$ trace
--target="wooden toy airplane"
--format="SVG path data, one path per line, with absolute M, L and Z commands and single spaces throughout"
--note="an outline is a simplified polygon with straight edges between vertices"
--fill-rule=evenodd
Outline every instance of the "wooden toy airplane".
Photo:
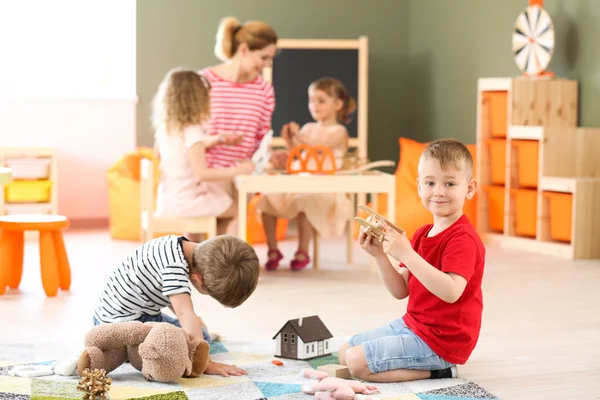
M 369 214 L 368 221 L 358 217 L 355 217 L 354 220 L 366 228 L 365 230 L 365 234 L 374 236 L 380 243 L 386 240 L 384 231 L 382 227 L 384 221 L 386 223 L 398 232 L 403 234 L 404 230 L 399 227 L 385 218 L 368 207 L 364 205 L 358 205 L 358 209 L 359 209 Z

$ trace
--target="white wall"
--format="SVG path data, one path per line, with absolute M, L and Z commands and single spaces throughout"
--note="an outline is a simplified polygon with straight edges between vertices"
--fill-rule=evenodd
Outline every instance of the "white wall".
M 83 1 L 79 0 L 20 0 L 0 2 L 0 30 L 2 61 L 0 65 L 0 146 L 13 144 L 26 145 L 43 144 L 56 147 L 58 155 L 58 176 L 59 212 L 72 218 L 103 218 L 108 216 L 107 169 L 125 153 L 135 149 L 136 61 L 136 0 Z
M 135 99 L 12 99 L 0 98 L 0 145 L 34 145 L 39 144 L 57 147 L 58 157 L 58 208 L 60 213 L 74 219 L 104 218 L 108 216 L 108 195 L 106 174 L 109 167 L 125 153 L 135 149 Z

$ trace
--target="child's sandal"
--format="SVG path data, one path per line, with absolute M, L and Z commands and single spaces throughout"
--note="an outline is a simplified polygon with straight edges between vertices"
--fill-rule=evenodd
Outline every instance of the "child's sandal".
M 310 262 L 310 257 L 308 253 L 306 251 L 299 249 L 295 254 L 294 258 L 291 262 L 291 269 L 294 270 L 301 270 L 305 268 Z M 299 259 L 295 258 L 299 255 L 303 255 L 305 259 Z
M 264 267 L 268 270 L 275 270 L 279 267 L 279 263 L 283 258 L 283 254 L 277 249 L 272 249 L 268 251 L 268 259 Z

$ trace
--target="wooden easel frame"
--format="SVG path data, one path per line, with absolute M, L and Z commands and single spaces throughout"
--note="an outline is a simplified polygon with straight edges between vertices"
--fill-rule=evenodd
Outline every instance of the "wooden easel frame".
M 365 36 L 361 36 L 357 39 L 279 39 L 277 45 L 278 49 L 358 49 L 358 86 L 357 111 L 357 138 L 350 138 L 349 143 L 349 148 L 356 148 L 359 159 L 367 159 L 368 133 L 368 38 Z M 268 82 L 272 83 L 272 68 L 263 68 L 263 76 Z M 285 145 L 284 139 L 278 137 L 274 137 L 271 144 L 276 147 L 280 147 Z

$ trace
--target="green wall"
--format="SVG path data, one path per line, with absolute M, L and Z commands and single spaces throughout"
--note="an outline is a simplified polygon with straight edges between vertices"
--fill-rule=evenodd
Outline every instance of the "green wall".
M 476 82 L 479 77 L 503 77 L 519 75 L 511 51 L 512 29 L 518 14 L 528 4 L 527 0 L 336 0 L 219 0 L 138 0 L 137 5 L 137 91 L 139 98 L 137 121 L 137 141 L 139 145 L 151 145 L 152 135 L 149 123 L 149 104 L 158 84 L 167 70 L 176 65 L 199 68 L 219 62 L 213 54 L 214 39 L 219 18 L 228 15 L 237 16 L 240 20 L 261 19 L 271 24 L 282 38 L 355 38 L 361 35 L 369 36 L 369 158 L 398 160 L 398 136 L 405 136 L 425 141 L 443 137 L 456 137 L 468 143 L 475 142 L 476 96 Z M 595 110 L 600 101 L 600 52 L 598 44 L 600 17 L 600 0 L 546 0 L 544 5 L 554 22 L 556 34 L 556 49 L 550 68 L 557 76 L 580 80 L 580 125 L 600 127 L 600 113 Z
M 398 137 L 406 123 L 407 105 L 405 78 L 407 70 L 408 35 L 408 2 L 396 0 L 378 0 L 369 4 L 378 6 L 362 9 L 368 2 L 355 0 L 221 0 L 217 1 L 199 0 L 137 0 L 137 91 L 139 98 L 137 117 L 137 145 L 152 145 L 152 133 L 149 123 L 149 105 L 155 90 L 163 76 L 170 68 L 179 65 L 199 69 L 219 62 L 213 54 L 216 30 L 221 17 L 234 14 L 241 22 L 251 19 L 259 19 L 271 24 L 281 38 L 358 38 L 361 34 L 369 37 L 369 157 L 397 159 L 398 155 L 397 141 L 390 147 L 390 138 Z
M 521 74 L 513 60 L 511 48 L 512 30 L 519 12 L 528 4 L 528 0 L 454 0 L 448 1 L 426 0 L 410 0 L 409 17 L 410 100 L 409 129 L 414 137 L 427 140 L 445 137 L 454 137 L 469 143 L 475 143 L 476 105 L 477 78 L 482 77 L 508 77 Z M 600 103 L 600 48 L 598 44 L 600 17 L 600 0 L 545 0 L 544 5 L 555 25 L 555 52 L 548 69 L 560 77 L 578 80 L 580 93 L 580 125 L 600 127 L 600 114 L 597 110 Z

